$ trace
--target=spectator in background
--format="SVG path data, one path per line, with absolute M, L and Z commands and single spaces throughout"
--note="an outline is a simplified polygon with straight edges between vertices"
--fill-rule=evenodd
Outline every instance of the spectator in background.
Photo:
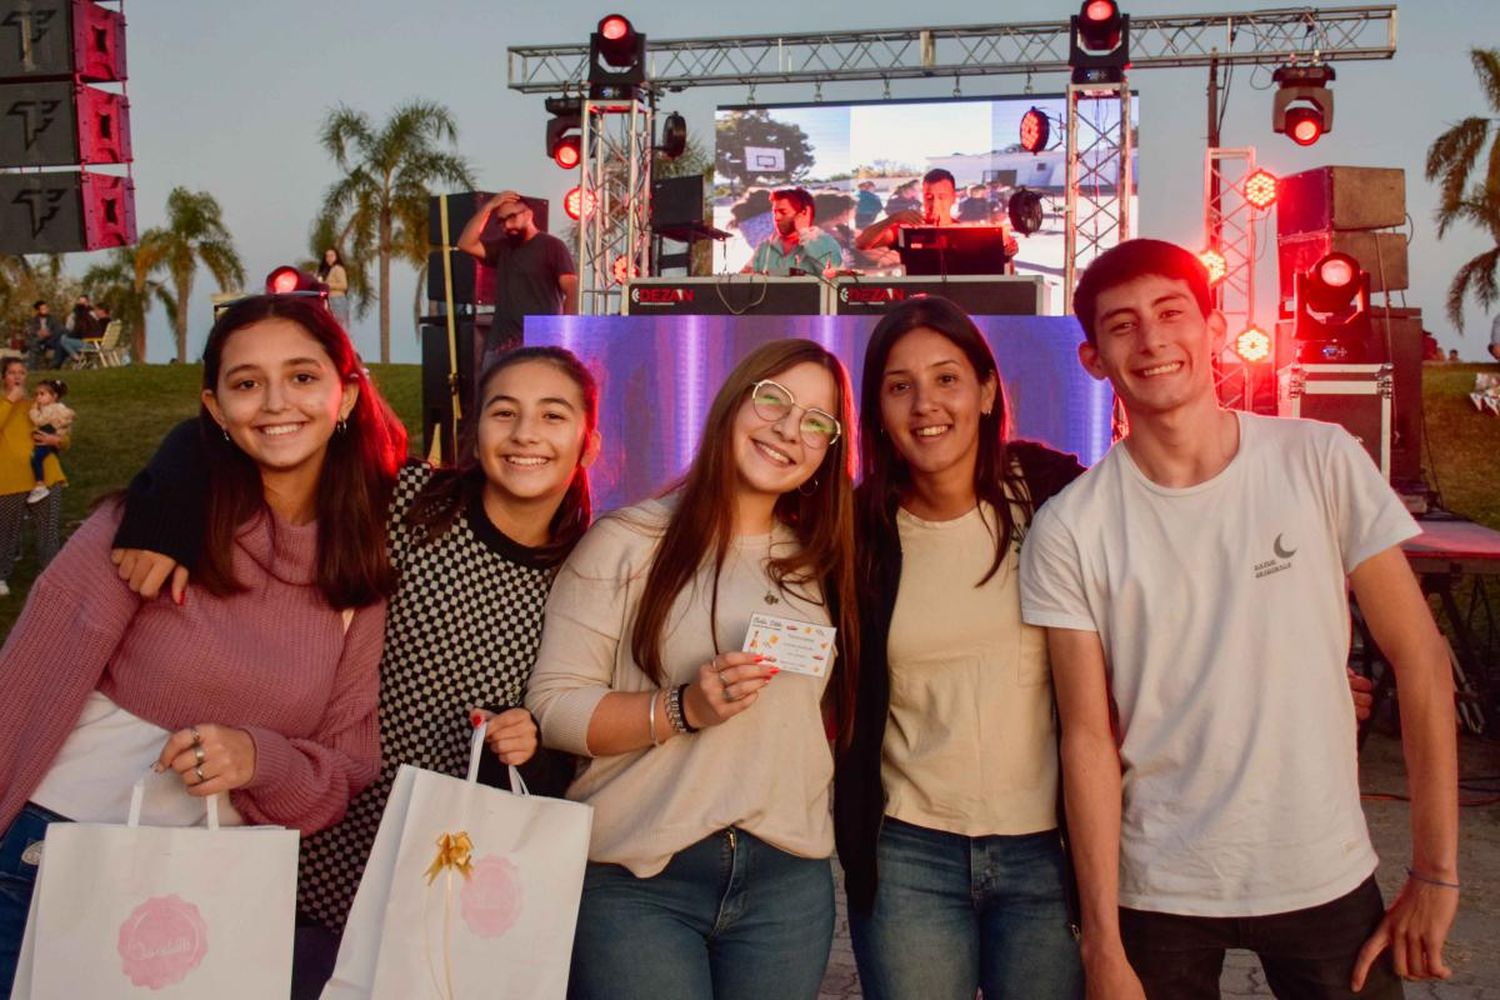
M 29 513 L 32 522 L 39 570 L 47 565 L 59 549 L 59 529 L 63 489 L 56 488 L 66 483 L 55 454 L 44 461 L 42 482 L 51 489 L 47 496 L 28 510 L 27 499 L 36 482 L 31 466 L 32 450 L 37 443 L 66 449 L 67 437 L 61 434 L 34 434 L 29 415 L 31 403 L 26 391 L 27 365 L 20 357 L 4 360 L 0 383 L 0 598 L 10 594 L 9 580 L 20 555 L 23 524 Z
M 78 295 L 77 301 L 65 324 L 66 328 L 73 337 L 80 340 L 97 338 L 102 331 L 96 324 L 88 294 Z
M 969 187 L 967 195 L 960 203 L 958 221 L 968 223 L 987 223 L 990 218 L 990 204 L 987 195 L 987 187 L 983 184 L 976 184 Z
M 883 207 L 881 200 L 875 192 L 875 183 L 871 180 L 859 181 L 855 212 L 855 225 L 859 230 L 871 225 L 879 215 Z
M 52 367 L 59 368 L 80 349 L 82 343 L 69 335 L 63 325 L 50 315 L 50 305 L 42 299 L 33 304 L 34 315 L 26 324 L 26 337 L 31 368 L 41 368 L 47 356 L 51 355 Z
M 822 191 L 813 196 L 815 218 L 821 220 L 819 228 L 836 241 L 842 251 L 842 265 L 846 267 L 854 263 L 853 242 L 857 232 L 850 225 L 852 215 L 857 209 L 856 199 L 840 191 Z
M 317 271 L 317 279 L 328 286 L 328 308 L 347 332 L 350 316 L 350 311 L 348 295 L 349 280 L 341 255 L 336 248 L 330 247 L 325 252 Z
M 762 241 L 770 237 L 775 230 L 771 215 L 772 209 L 770 190 L 762 188 L 747 190 L 740 201 L 731 206 L 729 227 L 740 232 L 752 254 Z
M 1457 349 L 1450 349 L 1447 356 L 1447 362 L 1451 364 L 1461 362 Z
M 922 207 L 922 203 L 917 194 L 917 180 L 910 180 L 898 186 L 891 197 L 885 204 L 886 215 L 891 216 L 907 211 L 917 211 Z
M 1424 330 L 1422 343 L 1423 351 L 1422 358 L 1423 362 L 1441 362 L 1443 358 L 1443 352 L 1434 335 L 1430 332 Z

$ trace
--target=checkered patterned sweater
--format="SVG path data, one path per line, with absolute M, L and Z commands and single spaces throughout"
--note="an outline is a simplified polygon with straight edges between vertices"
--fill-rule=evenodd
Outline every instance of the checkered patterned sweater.
M 299 909 L 334 931 L 342 930 L 397 771 L 401 763 L 461 776 L 467 771 L 469 744 L 468 710 L 474 706 L 520 705 L 539 641 L 544 608 L 553 573 L 532 551 L 505 536 L 489 522 L 477 497 L 439 540 L 425 544 L 420 533 L 401 521 L 432 472 L 426 464 L 412 462 L 401 471 L 390 511 L 388 538 L 393 565 L 399 570 L 399 587 L 391 599 L 380 674 L 381 773 L 377 781 L 351 802 L 345 819 L 335 827 L 303 840 L 299 888 Z

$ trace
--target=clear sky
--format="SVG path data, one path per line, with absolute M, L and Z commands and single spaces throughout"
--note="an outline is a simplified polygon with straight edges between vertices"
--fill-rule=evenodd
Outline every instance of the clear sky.
M 543 99 L 507 89 L 506 49 L 509 45 L 583 42 L 605 13 L 624 12 L 649 39 L 924 25 L 1064 19 L 1078 8 L 1066 0 L 949 0 L 936 6 L 878 0 L 817 4 L 796 0 L 679 3 L 480 0 L 255 0 L 134 0 L 126 5 L 138 221 L 142 229 L 161 222 L 166 194 L 176 184 L 213 193 L 223 207 L 254 288 L 272 267 L 304 255 L 307 230 L 335 170 L 315 137 L 325 112 L 341 102 L 379 118 L 414 96 L 443 102 L 456 114 L 461 146 L 483 188 L 509 187 L 552 199 L 555 212 L 574 177 L 545 158 Z M 1471 305 L 1461 339 L 1442 311 L 1447 284 L 1458 265 L 1486 248 L 1479 231 L 1459 228 L 1437 242 L 1431 221 L 1437 191 L 1421 177 L 1426 147 L 1450 122 L 1484 110 L 1467 54 L 1469 46 L 1500 46 L 1500 4 L 1493 0 L 1408 0 L 1400 5 L 1396 59 L 1337 64 L 1335 131 L 1307 150 L 1271 132 L 1270 71 L 1237 70 L 1225 123 L 1223 146 L 1257 146 L 1261 165 L 1281 174 L 1327 164 L 1404 167 L 1414 231 L 1408 304 L 1423 307 L 1428 328 L 1470 360 L 1484 356 L 1488 319 Z M 1138 71 L 1131 80 L 1141 99 L 1141 233 L 1196 245 L 1201 242 L 1206 69 Z M 745 87 L 695 89 L 670 96 L 661 107 L 684 112 L 692 133 L 711 143 L 713 106 L 746 101 Z M 415 276 L 397 264 L 392 299 L 394 361 L 418 361 L 417 342 L 408 322 Z M 1155 0 L 1122 8 L 1138 14 L 1228 12 L 1284 6 L 1216 0 Z M 194 299 L 190 351 L 199 351 L 210 321 L 211 277 L 201 271 Z M 1021 92 L 1024 76 L 964 79 L 966 97 Z M 891 82 L 892 97 L 950 96 L 953 80 Z M 825 85 L 825 101 L 879 98 L 880 84 Z M 160 311 L 152 318 L 150 359 L 164 361 L 170 351 L 170 324 Z M 759 103 L 811 100 L 811 86 L 759 87 Z M 354 326 L 366 357 L 377 356 L 374 313 Z M 1275 284 L 1274 248 L 1267 245 L 1259 275 L 1263 288 Z M 1037 92 L 1056 92 L 1066 81 L 1060 75 L 1035 79 Z M 70 265 L 81 272 L 89 256 L 76 255 Z

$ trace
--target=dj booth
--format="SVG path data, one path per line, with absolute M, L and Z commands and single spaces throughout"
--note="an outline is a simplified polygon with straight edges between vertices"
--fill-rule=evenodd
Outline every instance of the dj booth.
M 841 276 L 831 279 L 810 276 L 774 277 L 751 273 L 698 277 L 656 277 L 639 279 L 627 285 L 621 312 L 626 315 L 750 315 L 773 316 L 808 315 L 878 315 L 900 301 L 923 295 L 938 295 L 952 300 L 971 315 L 1043 315 L 1047 310 L 1047 289 L 1041 276 L 986 275 L 982 276 Z

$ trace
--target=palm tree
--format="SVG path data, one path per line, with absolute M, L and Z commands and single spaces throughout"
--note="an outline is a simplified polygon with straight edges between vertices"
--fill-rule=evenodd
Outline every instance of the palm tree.
M 366 114 L 341 105 L 326 116 L 320 138 L 342 175 L 326 192 L 322 214 L 339 222 L 339 230 L 349 234 L 352 248 L 372 247 L 377 261 L 381 362 L 390 361 L 390 270 L 392 257 L 425 259 L 427 205 L 432 193 L 428 185 L 440 182 L 471 190 L 475 185 L 470 168 L 463 158 L 440 147 L 457 143 L 457 126 L 450 111 L 441 104 L 416 99 L 395 109 L 378 130 Z
M 152 276 L 162 268 L 161 245 L 157 230 L 150 230 L 143 234 L 138 245 L 115 248 L 106 262 L 92 267 L 83 275 L 82 284 L 96 301 L 108 307 L 112 315 L 124 323 L 130 334 L 130 357 L 136 364 L 146 361 L 147 318 L 152 301 L 160 302 L 171 316 L 177 313 L 177 302 L 162 282 Z
M 182 363 L 187 361 L 188 312 L 197 267 L 200 261 L 208 268 L 222 291 L 229 291 L 232 285 L 242 285 L 245 279 L 243 266 L 222 218 L 222 209 L 211 194 L 177 187 L 170 192 L 167 201 L 168 225 L 144 233 L 140 242 L 148 257 L 159 258 L 171 280 L 175 307 L 172 311 L 177 343 L 177 361 Z
M 1487 231 L 1496 246 L 1464 263 L 1452 280 L 1447 297 L 1447 314 L 1461 332 L 1463 328 L 1462 309 L 1464 300 L 1471 288 L 1480 305 L 1487 308 L 1500 299 L 1500 217 L 1500 128 L 1495 127 L 1500 111 L 1500 49 L 1474 49 L 1469 53 L 1484 98 L 1494 115 L 1468 117 L 1449 128 L 1428 148 L 1425 174 L 1428 181 L 1441 177 L 1441 197 L 1436 217 L 1440 239 L 1452 223 L 1459 221 L 1469 222 Z

